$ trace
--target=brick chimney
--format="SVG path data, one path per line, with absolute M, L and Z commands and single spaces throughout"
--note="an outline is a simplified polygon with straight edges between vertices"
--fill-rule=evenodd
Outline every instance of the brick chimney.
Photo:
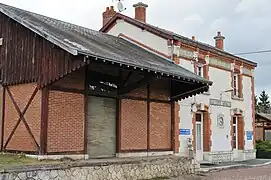
M 143 22 L 146 23 L 146 9 L 148 6 L 148 5 L 141 2 L 138 3 L 133 5 L 133 6 L 135 9 L 135 19 Z
M 217 32 L 217 36 L 214 37 L 215 41 L 215 47 L 219 49 L 224 50 L 224 41 L 225 37 L 221 35 L 221 32 Z
M 109 6 L 111 7 L 106 7 L 106 11 L 104 12 L 103 13 L 103 27 L 116 13 L 115 9 L 114 11 L 114 6 Z

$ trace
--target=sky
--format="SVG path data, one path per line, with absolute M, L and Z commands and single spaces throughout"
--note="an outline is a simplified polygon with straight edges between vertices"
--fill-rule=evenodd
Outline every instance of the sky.
M 225 36 L 224 46 L 225 50 L 234 54 L 239 53 L 264 50 L 271 50 L 271 38 L 270 34 L 271 30 L 271 0 L 163 0 L 141 0 L 144 3 L 148 4 L 147 15 L 147 22 L 154 25 L 167 29 L 188 37 L 196 36 L 197 40 L 213 45 L 215 44 L 213 38 L 218 30 Z M 102 14 L 107 6 L 116 5 L 118 0 L 25 0 L 0 0 L 0 2 L 44 15 L 59 19 L 96 30 L 100 29 L 102 25 Z M 271 93 L 271 66 L 271 53 L 264 53 L 260 54 L 243 55 L 243 57 L 258 63 L 258 66 L 255 71 L 255 80 L 256 94 L 258 94 L 263 90 L 267 91 L 271 97 Z M 123 0 L 122 2 L 127 9 L 122 13 L 129 16 L 134 17 L 134 9 L 132 5 L 140 1 L 138 0 Z

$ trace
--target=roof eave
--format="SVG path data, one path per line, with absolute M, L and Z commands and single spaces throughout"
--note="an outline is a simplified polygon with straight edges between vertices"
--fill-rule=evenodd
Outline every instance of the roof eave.
M 173 74 L 170 72 L 162 71 L 151 68 L 144 67 L 136 65 L 132 63 L 125 62 L 120 62 L 119 60 L 111 58 L 107 58 L 99 56 L 98 55 L 87 52 L 82 51 L 78 51 L 78 55 L 79 54 L 95 58 L 96 61 L 101 60 L 105 62 L 110 62 L 113 64 L 118 64 L 121 66 L 125 65 L 129 67 L 133 67 L 135 69 L 147 70 L 147 71 L 161 74 L 161 75 L 166 77 L 170 77 L 178 81 L 179 80 L 188 81 L 186 82 L 191 82 L 191 81 L 196 84 L 201 84 L 209 86 L 211 86 L 213 82 L 206 80 L 202 80 L 186 77 L 179 75 Z

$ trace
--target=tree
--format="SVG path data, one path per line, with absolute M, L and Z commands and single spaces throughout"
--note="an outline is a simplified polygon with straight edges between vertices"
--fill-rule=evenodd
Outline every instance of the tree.
M 259 106 L 258 99 L 257 95 L 255 95 L 254 100 L 255 106 L 255 110 L 256 112 L 260 112 L 260 107 Z
M 269 95 L 263 90 L 260 95 L 259 98 L 260 102 L 258 102 L 259 107 L 260 111 L 261 112 L 265 113 L 269 113 L 270 109 L 270 105 L 271 107 L 269 99 Z

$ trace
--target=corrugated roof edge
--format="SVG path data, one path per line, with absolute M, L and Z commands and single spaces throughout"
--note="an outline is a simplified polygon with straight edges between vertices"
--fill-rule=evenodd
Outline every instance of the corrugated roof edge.
M 140 28 L 148 27 L 156 31 L 158 31 L 160 32 L 162 37 L 167 38 L 171 38 L 177 40 L 185 41 L 185 43 L 186 43 L 193 46 L 200 46 L 200 48 L 207 50 L 219 55 L 223 55 L 228 57 L 231 58 L 237 59 L 244 62 L 254 66 L 255 67 L 257 67 L 257 63 L 243 58 L 232 54 L 228 52 L 221 50 L 212 46 L 208 44 L 203 43 L 198 41 L 193 41 L 193 40 L 186 37 L 170 31 L 159 27 L 156 27 L 150 24 L 142 22 L 125 15 L 118 13 L 116 13 L 100 30 L 100 31 L 105 32 L 116 20 L 120 18 L 125 20 L 131 23 L 135 23 L 133 24 L 141 27 Z

